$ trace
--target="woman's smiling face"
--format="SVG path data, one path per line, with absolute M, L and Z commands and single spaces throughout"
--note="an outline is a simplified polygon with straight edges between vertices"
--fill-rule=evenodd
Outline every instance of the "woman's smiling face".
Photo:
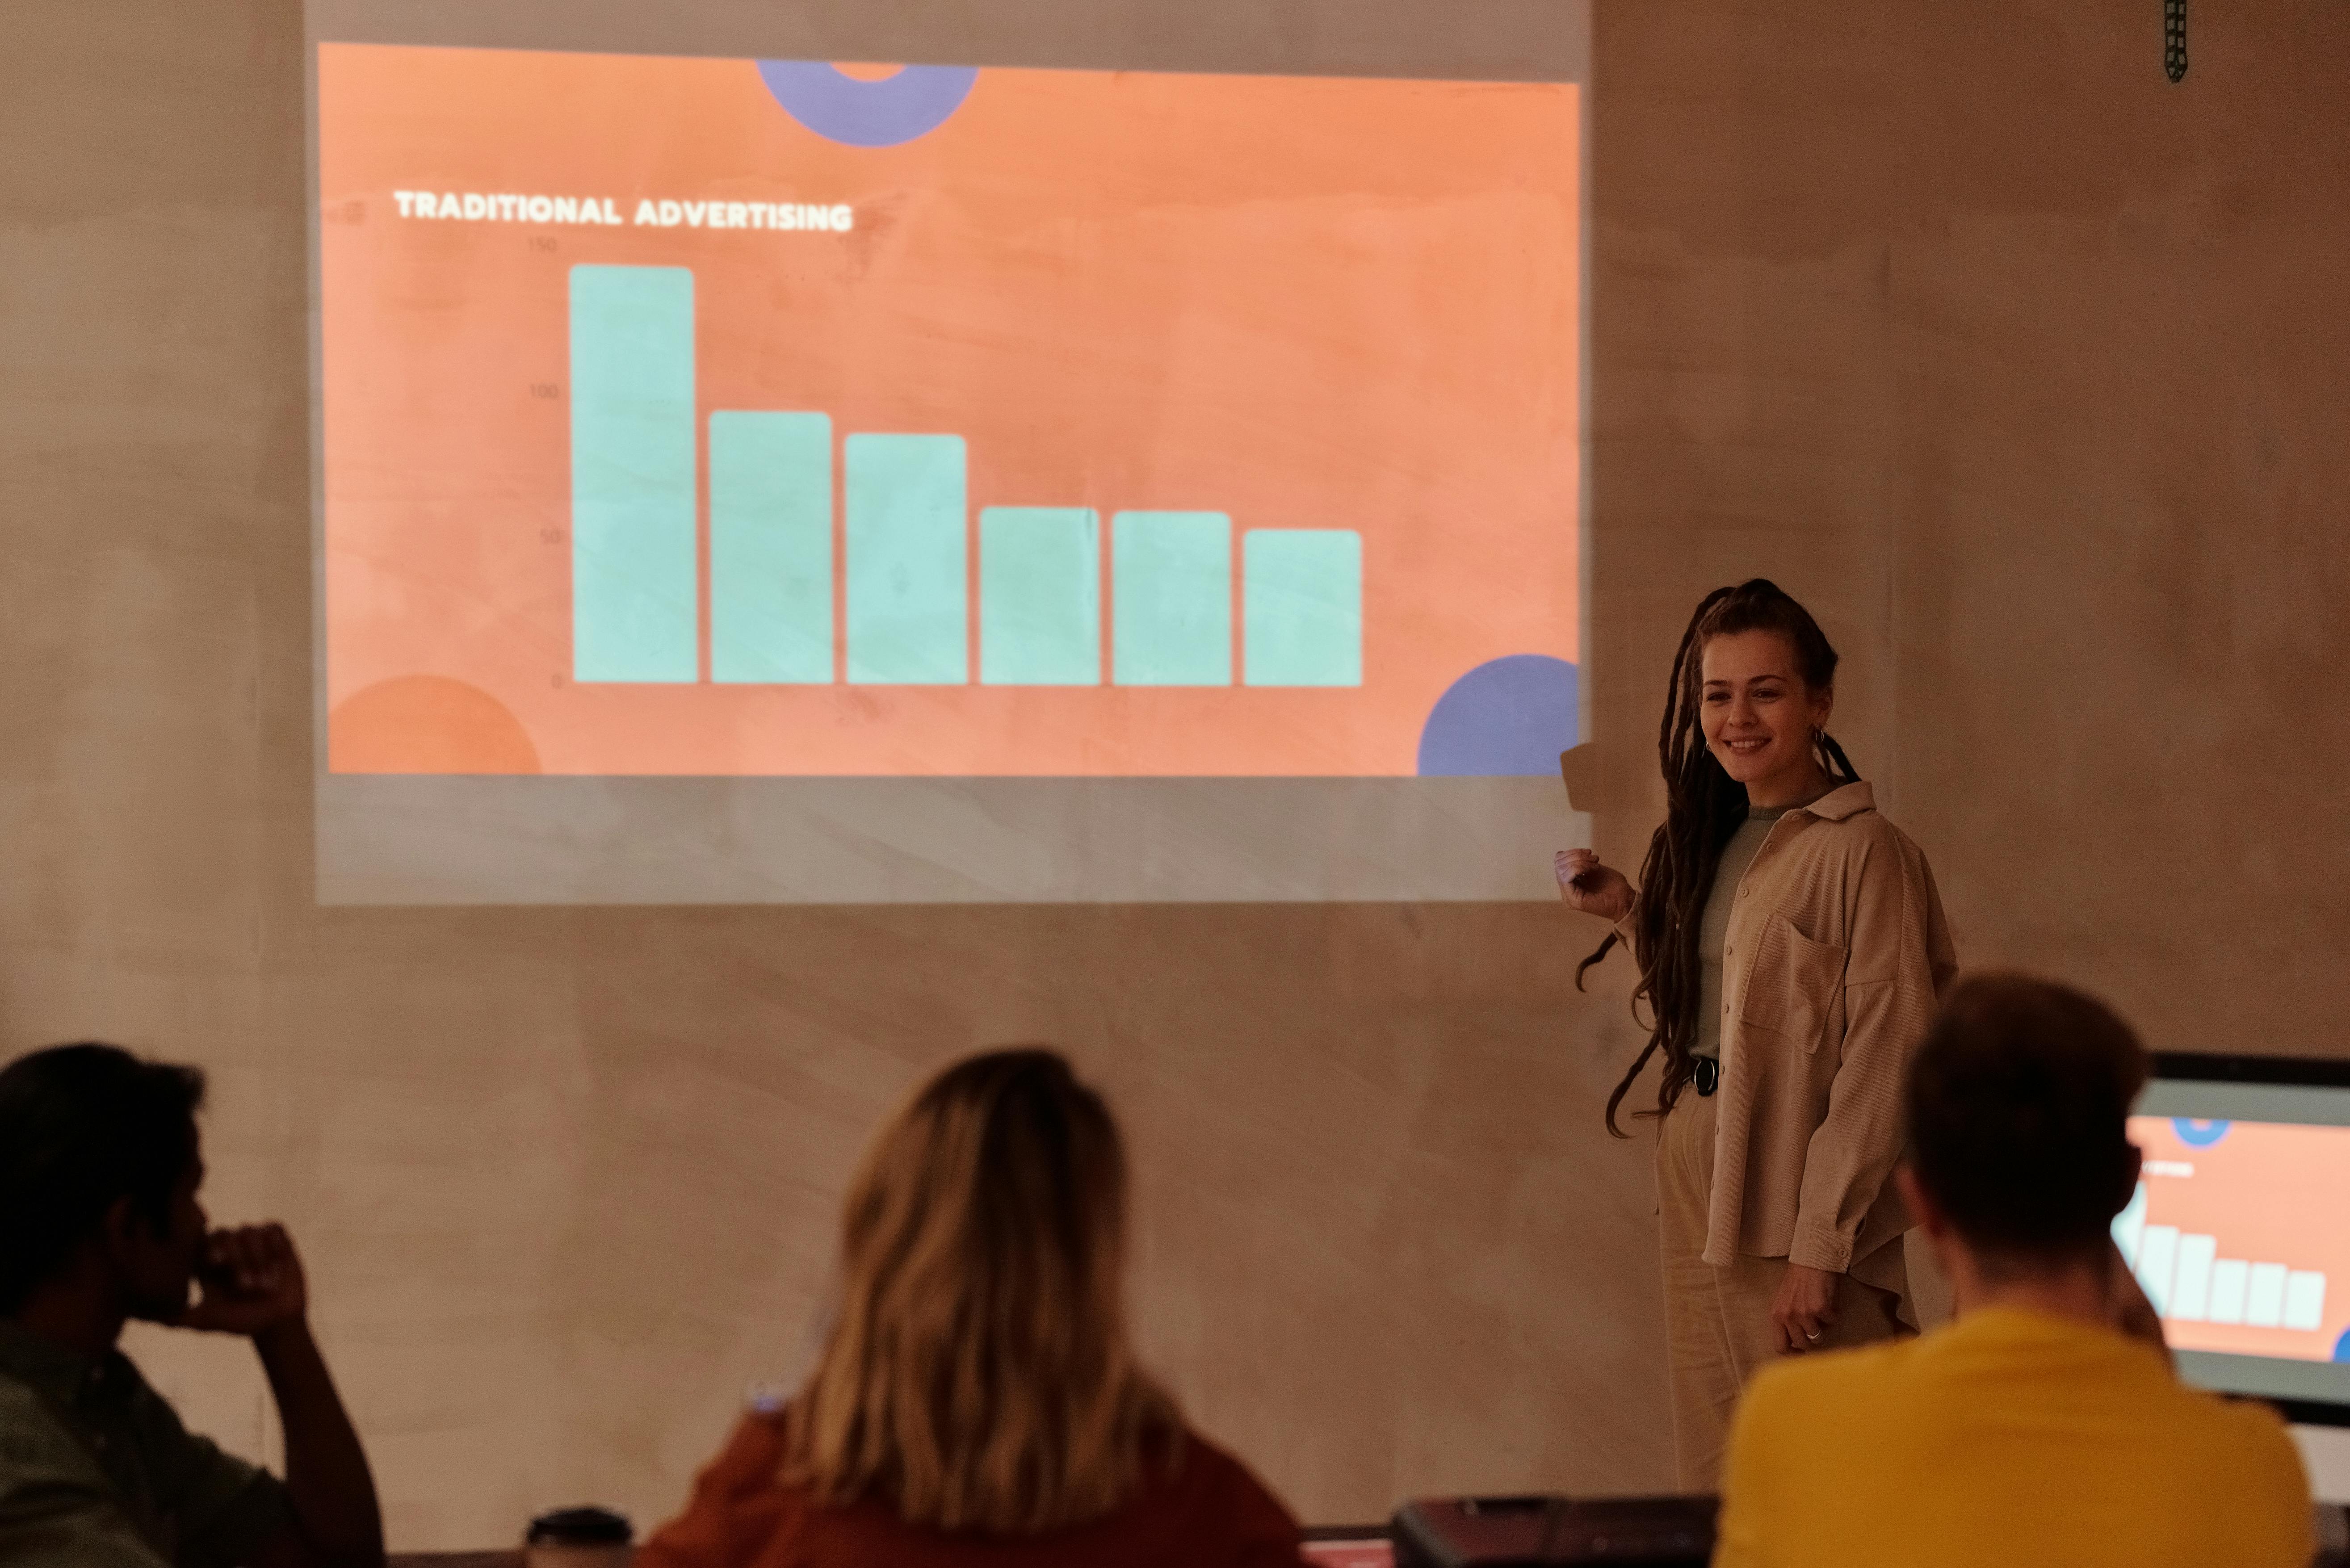
M 1784 804 L 1802 795 L 1821 772 L 1811 743 L 1814 730 L 1825 728 L 1832 705 L 1833 691 L 1810 689 L 1798 672 L 1795 650 L 1790 639 L 1780 632 L 1760 629 L 1718 635 L 1706 641 L 1701 656 L 1700 723 L 1710 751 L 1732 780 L 1748 786 L 1750 797 L 1759 805 Z

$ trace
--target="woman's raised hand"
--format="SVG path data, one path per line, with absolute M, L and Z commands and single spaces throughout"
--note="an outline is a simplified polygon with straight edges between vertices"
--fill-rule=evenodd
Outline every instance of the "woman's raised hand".
M 1560 850 L 1555 857 L 1555 873 L 1564 902 L 1576 910 L 1597 916 L 1614 924 L 1629 913 L 1634 900 L 1632 886 L 1621 873 L 1605 866 L 1594 851 L 1584 847 Z

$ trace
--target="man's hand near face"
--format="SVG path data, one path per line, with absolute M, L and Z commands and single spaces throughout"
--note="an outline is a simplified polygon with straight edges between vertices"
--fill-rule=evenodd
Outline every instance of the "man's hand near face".
M 310 1568 L 322 1564 L 377 1565 L 384 1559 L 380 1515 L 369 1466 L 308 1326 L 307 1282 L 297 1251 L 283 1225 L 265 1223 L 206 1232 L 194 1272 L 199 1298 L 176 1319 L 180 1327 L 249 1337 L 256 1346 L 278 1407 L 285 1437 L 286 1482 L 298 1524 L 265 1544 L 255 1561 L 258 1568 Z
M 180 1327 L 258 1338 L 275 1329 L 305 1323 L 307 1304 L 307 1282 L 297 1252 L 283 1225 L 270 1224 L 214 1230 L 205 1237 L 196 1275 L 200 1296 L 180 1320 Z

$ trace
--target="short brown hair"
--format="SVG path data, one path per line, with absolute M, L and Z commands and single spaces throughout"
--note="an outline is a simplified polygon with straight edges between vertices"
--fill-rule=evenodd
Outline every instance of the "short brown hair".
M 942 1072 L 880 1131 L 851 1188 L 843 1225 L 839 1305 L 813 1376 L 788 1412 L 784 1478 L 836 1504 L 877 1496 L 913 1524 L 1008 1533 L 1039 1532 L 1106 1514 L 1126 1501 L 1140 1480 L 1146 1447 L 1172 1463 L 1181 1426 L 1171 1399 L 1134 1363 L 1123 1309 L 1128 1170 L 1119 1134 L 1106 1105 L 1052 1050 L 1018 1048 L 973 1056 Z
M 2137 1168 L 2126 1122 L 2147 1075 L 2147 1057 L 2133 1032 L 2108 1006 L 2078 990 L 2025 975 L 1994 973 L 1970 978 L 1954 989 L 1911 1061 L 1905 1093 L 1910 1166 L 1918 1181 L 1968 1243 L 1988 1256 L 2028 1262 L 2060 1262 L 2103 1247 L 2111 1220 L 2131 1198 Z
M 169 1231 L 173 1191 L 192 1168 L 199 1149 L 195 1116 L 204 1096 L 204 1075 L 193 1067 L 142 1060 L 113 1045 L 82 1042 L 34 1052 L 0 1068 L 0 1314 L 14 1314 L 68 1262 L 85 1239 L 98 1231 L 116 1199 L 130 1197 L 136 1215 L 159 1236 Z

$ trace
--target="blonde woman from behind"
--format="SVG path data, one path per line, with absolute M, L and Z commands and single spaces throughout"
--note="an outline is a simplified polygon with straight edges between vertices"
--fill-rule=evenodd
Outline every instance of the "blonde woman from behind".
M 1053 1051 L 1021 1048 L 976 1055 L 941 1072 L 881 1129 L 849 1191 L 839 1251 L 840 1304 L 808 1383 L 778 1411 L 751 1413 L 698 1481 L 687 1509 L 639 1552 L 639 1568 L 836 1568 L 884 1563 L 898 1568 L 1055 1568 L 1113 1563 L 1141 1568 L 1296 1568 L 1300 1559 L 1296 1521 L 1239 1462 L 1187 1429 L 1172 1400 L 1135 1361 L 1124 1306 L 1128 1175 L 1122 1142 L 1107 1106 Z

